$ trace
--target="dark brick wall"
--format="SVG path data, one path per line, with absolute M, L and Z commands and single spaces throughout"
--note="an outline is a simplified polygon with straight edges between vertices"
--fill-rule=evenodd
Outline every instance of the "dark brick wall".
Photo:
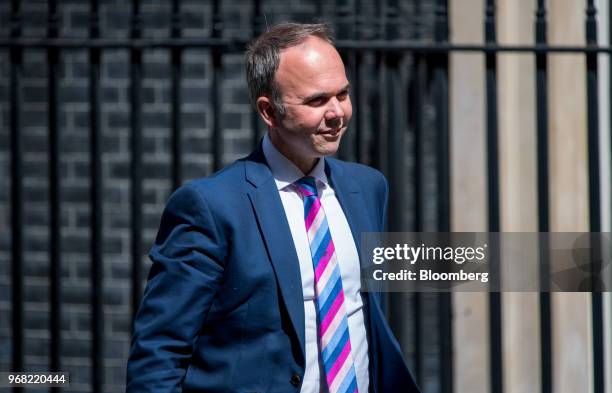
M 90 282 L 89 227 L 91 211 L 88 200 L 90 181 L 88 78 L 89 64 L 86 50 L 62 51 L 59 70 L 61 229 L 63 370 L 71 372 L 71 392 L 90 392 Z M 102 139 L 104 316 L 104 392 L 119 392 L 124 390 L 125 365 L 130 339 L 130 184 L 129 175 L 130 155 L 129 52 L 125 50 L 105 50 L 102 57 L 100 114 Z M 21 107 L 22 119 L 24 208 L 25 370 L 49 370 L 49 332 L 48 187 L 47 64 L 45 50 L 29 49 L 24 52 Z M 166 50 L 147 50 L 143 57 L 142 106 L 144 165 L 143 242 L 147 250 L 153 240 L 163 205 L 171 190 L 170 115 L 171 111 L 170 58 Z M 184 51 L 182 81 L 183 166 L 186 180 L 207 175 L 212 171 L 211 141 L 211 112 L 208 100 L 212 71 L 208 51 L 188 48 Z M 7 50 L 0 50 L 0 371 L 11 370 L 11 242 L 10 157 L 9 146 L 10 62 Z M 251 111 L 242 69 L 242 54 L 228 54 L 223 56 L 222 105 L 224 164 L 248 153 L 251 149 Z M 66 37 L 87 37 L 89 7 L 86 1 L 61 1 L 59 7 L 60 35 Z M 129 2 L 105 0 L 100 5 L 102 37 L 126 37 L 129 33 Z M 276 0 L 263 2 L 267 20 L 270 24 L 283 20 L 313 21 L 315 14 L 314 2 Z M 210 1 L 183 1 L 184 37 L 200 37 L 209 35 L 212 16 Z M 222 2 L 225 36 L 249 37 L 252 7 L 249 0 Z M 143 2 L 144 37 L 166 37 L 169 33 L 170 1 Z M 22 2 L 24 36 L 45 37 L 47 2 L 30 0 Z M 0 5 L 0 36 L 7 37 L 9 33 L 10 2 L 4 0 Z M 411 19 L 412 1 L 404 1 L 401 8 L 406 20 L 401 35 L 410 36 L 415 22 Z M 423 34 L 430 37 L 433 12 L 424 2 Z M 379 8 L 374 1 L 362 1 L 362 16 L 375 15 Z M 364 26 L 363 36 L 372 36 L 378 30 L 375 23 Z M 373 115 L 367 102 L 361 109 L 367 125 Z M 323 9 L 329 16 L 335 10 L 327 3 Z M 143 272 L 148 271 L 149 261 L 143 256 Z M 376 133 L 370 130 L 366 138 L 377 138 Z M 375 80 L 365 87 L 375 87 Z M 407 204 L 412 197 L 406 192 Z

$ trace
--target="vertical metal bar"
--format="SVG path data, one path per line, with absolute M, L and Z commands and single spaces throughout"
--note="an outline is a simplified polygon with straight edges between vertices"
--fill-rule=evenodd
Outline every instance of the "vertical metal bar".
M 91 221 L 91 295 L 92 317 L 92 365 L 91 370 L 92 392 L 97 393 L 101 392 L 103 380 L 103 367 L 102 346 L 104 337 L 103 324 L 103 297 L 102 238 L 102 202 L 101 197 L 102 187 L 100 117 L 100 88 L 99 84 L 100 74 L 100 48 L 91 47 L 90 52 L 89 96 L 90 112 L 90 147 L 91 161 L 90 172 L 91 186 L 90 191 Z M 98 0 L 90 0 L 90 29 L 89 34 L 91 39 L 99 39 L 99 23 Z
M 437 142 L 437 161 L 438 217 L 438 232 L 450 232 L 450 145 L 448 121 L 448 56 L 445 52 L 434 56 L 433 82 L 435 95 Z M 452 325 L 452 292 L 437 294 L 440 352 L 440 393 L 452 393 L 453 389 Z M 448 7 L 447 0 L 437 0 L 435 7 L 435 39 L 437 44 L 443 44 L 448 42 Z
M 213 165 L 213 172 L 221 169 L 223 162 L 223 142 L 221 130 L 222 128 L 222 115 L 221 104 L 223 99 L 221 89 L 222 75 L 222 59 L 220 50 L 216 47 L 211 48 L 211 57 L 213 69 L 210 94 L 210 100 L 212 107 L 212 143 Z M 220 12 L 220 0 L 213 0 L 213 22 L 211 34 L 212 38 L 220 38 L 223 29 L 222 18 Z
M 182 104 L 181 87 L 182 53 L 182 48 L 175 44 L 171 49 L 172 77 L 171 86 L 172 104 L 171 120 L 172 128 L 172 161 L 173 159 L 172 171 L 173 189 L 178 188 L 182 182 L 182 166 L 181 162 L 182 154 L 182 123 L 181 108 Z M 180 0 L 172 0 L 171 38 L 178 39 L 182 36 L 181 26 L 182 20 L 180 12 Z
M 21 110 L 20 105 L 22 101 L 22 48 L 18 46 L 10 47 L 11 67 L 10 72 L 10 122 L 11 182 L 11 215 L 12 249 L 12 338 L 13 342 L 12 365 L 13 371 L 24 371 L 23 303 L 23 197 L 23 186 L 21 124 Z M 11 0 L 11 38 L 18 39 L 22 34 L 20 0 Z M 23 388 L 14 388 L 14 392 L 21 392 Z
M 323 5 L 324 1 L 322 0 L 317 0 L 316 3 L 316 14 L 317 14 L 319 19 L 322 19 L 324 16 L 324 12 Z
M 426 75 L 425 60 L 422 53 L 417 52 L 413 54 L 413 61 L 409 85 L 410 99 L 406 101 L 408 105 L 407 111 L 413 120 L 413 162 L 414 166 L 413 175 L 413 191 L 414 195 L 413 214 L 413 231 L 418 232 L 423 230 L 423 165 L 424 161 L 423 142 L 423 98 L 425 94 L 425 83 Z M 414 358 L 413 369 L 418 384 L 423 385 L 423 333 L 422 329 L 423 313 L 422 303 L 424 295 L 415 291 L 412 295 L 412 327 L 414 334 Z M 414 0 L 414 28 L 413 39 L 418 42 L 422 37 L 422 24 L 420 20 L 422 16 L 421 0 Z
M 353 26 L 353 22 L 350 18 L 351 10 L 351 5 L 349 0 L 336 0 L 334 3 L 334 21 L 336 37 L 339 40 L 350 39 L 352 35 L 351 30 Z M 354 135 L 350 133 L 346 133 L 344 136 L 338 152 L 338 157 L 343 160 L 354 160 L 355 154 L 353 138 L 354 140 Z M 345 67 L 349 66 L 352 61 L 351 53 L 349 49 L 343 49 L 339 51 Z
M 415 379 L 418 385 L 422 386 L 424 381 L 423 376 L 423 344 L 422 346 L 423 338 L 422 319 L 424 308 L 423 310 L 422 304 L 423 297 L 421 293 L 417 292 L 412 292 L 412 325 L 414 341 L 414 351 L 412 367 Z
M 587 53 L 587 115 L 588 137 L 589 191 L 589 220 L 591 232 L 601 232 L 600 183 L 599 156 L 599 124 L 598 79 L 598 53 Z M 593 355 L 593 381 L 594 391 L 599 392 L 603 391 L 605 387 L 604 378 L 604 349 L 603 322 L 603 302 L 601 290 L 596 287 L 601 273 L 599 264 L 592 262 L 592 295 Z M 586 37 L 587 45 L 597 45 L 597 12 L 594 0 L 588 0 L 586 12 Z
M 363 91 L 362 72 L 363 54 L 359 51 L 353 51 L 350 64 L 352 77 L 352 86 L 351 90 L 353 98 L 353 112 L 352 129 L 355 134 L 355 144 L 354 148 L 355 152 L 355 158 L 357 162 L 364 162 L 363 139 L 363 132 L 364 126 L 363 121 L 364 117 L 361 112 L 362 107 Z M 354 0 L 353 18 L 354 24 L 352 31 L 352 38 L 356 40 L 360 40 L 363 21 L 361 11 L 361 4 L 360 0 Z
M 48 64 L 48 116 L 49 138 L 49 197 L 50 219 L 50 247 L 49 251 L 50 267 L 50 336 L 51 340 L 50 355 L 50 371 L 61 371 L 60 355 L 61 351 L 61 269 L 60 246 L 61 242 L 60 225 L 60 202 L 59 169 L 58 100 L 58 73 L 59 51 L 55 46 L 47 48 Z M 53 39 L 58 37 L 57 13 L 56 0 L 50 0 L 48 14 L 48 38 Z M 59 391 L 56 386 L 52 391 Z
M 132 46 L 130 54 L 131 61 L 130 66 L 130 78 L 131 82 L 130 97 L 131 114 L 130 118 L 131 140 L 131 158 L 130 171 L 131 193 L 131 249 L 132 271 L 132 304 L 133 318 L 138 309 L 142 293 L 142 245 L 142 100 L 141 96 L 142 90 L 142 49 Z M 131 27 L 131 39 L 138 40 L 141 36 L 140 0 L 132 0 Z
M 385 77 L 386 73 L 385 60 L 385 54 L 381 51 L 376 51 L 374 59 L 376 70 L 377 84 L 375 94 L 372 98 L 375 105 L 371 118 L 372 122 L 371 130 L 380 130 L 375 137 L 371 146 L 372 151 L 370 155 L 371 159 L 371 165 L 377 168 L 386 174 L 387 172 L 387 162 L 382 158 L 387 156 L 387 133 L 384 131 L 388 129 L 387 120 L 387 105 L 385 91 Z M 382 21 L 384 17 L 383 10 L 387 1 L 383 0 L 378 8 L 378 20 Z M 381 39 L 385 37 L 383 24 L 379 23 L 377 27 L 377 37 Z
M 334 6 L 334 21 L 336 36 L 339 39 L 343 39 L 350 38 L 351 34 L 351 29 L 353 25 L 353 21 L 351 19 L 351 0 L 337 0 L 333 2 Z
M 397 52 L 390 52 L 386 54 L 384 64 L 386 69 L 385 78 L 385 87 L 383 91 L 387 93 L 388 118 L 387 137 L 387 166 L 388 180 L 391 185 L 389 199 L 389 211 L 398 213 L 401 209 L 402 191 L 402 182 L 400 177 L 402 162 L 403 133 L 405 126 L 404 116 L 405 112 L 401 106 L 407 100 L 403 93 L 400 71 L 401 54 Z M 387 0 L 386 9 L 387 24 L 386 29 L 386 40 L 391 41 L 399 39 L 399 9 L 398 0 Z M 389 225 L 391 230 L 401 231 L 403 225 L 402 214 L 389 214 Z
M 499 202 L 499 182 L 498 159 L 498 137 L 497 133 L 498 129 L 497 110 L 497 85 L 496 80 L 497 74 L 496 53 L 488 52 L 486 55 L 486 87 L 487 109 L 486 126 L 487 124 L 487 140 L 489 148 L 487 152 L 488 179 L 489 207 L 488 217 L 489 219 L 489 230 L 498 232 L 500 227 Z M 487 44 L 495 44 L 496 39 L 495 12 L 495 0 L 487 0 L 485 15 L 485 39 Z
M 608 5 L 608 45 L 612 45 L 612 6 Z M 612 92 L 612 54 L 608 54 L 609 68 L 609 75 L 608 79 L 609 85 L 608 87 L 610 92 Z M 610 152 L 610 168 L 609 172 L 610 176 L 608 180 L 612 185 L 612 136 L 611 134 L 609 140 L 610 144 L 609 148 Z M 612 96 L 608 98 L 610 104 L 608 109 L 612 114 Z M 610 367 L 609 374 L 612 379 L 612 363 L 608 366 Z M 609 120 L 609 125 L 612 129 L 612 120 Z M 610 209 L 611 219 L 612 224 L 612 209 Z M 609 133 L 612 134 L 612 131 Z M 612 318 L 612 314 L 610 317 Z M 612 279 L 612 277 L 609 278 Z
M 371 126 L 370 127 L 371 130 L 378 130 L 373 137 L 371 145 L 369 147 L 369 153 L 370 161 L 368 164 L 378 169 L 385 174 L 387 170 L 386 163 L 383 159 L 386 153 L 387 140 L 385 132 L 382 131 L 387 129 L 386 114 L 386 99 L 383 93 L 383 81 L 385 73 L 384 64 L 384 54 L 377 49 L 374 53 L 374 64 L 376 76 L 375 79 L 375 86 L 373 94 L 368 97 L 368 105 L 372 105 L 373 110 L 370 117 Z
M 438 217 L 438 227 L 440 231 L 450 231 L 450 153 L 448 101 L 448 53 L 442 53 L 434 59 L 433 81 L 436 93 L 435 98 L 437 115 L 436 118 L 436 123 L 438 147 L 438 157 L 437 161 L 438 181 L 437 185 L 439 197 L 438 209 L 437 213 Z M 436 6 L 435 35 L 436 44 L 444 44 L 448 42 L 448 9 L 447 0 L 437 0 Z
M 486 93 L 487 115 L 486 119 L 487 133 L 487 160 L 488 222 L 489 232 L 500 232 L 500 220 L 498 152 L 497 88 L 496 80 L 497 74 L 496 53 L 490 52 L 486 55 Z M 489 295 L 490 316 L 489 327 L 491 370 L 490 388 L 492 393 L 503 393 L 502 327 L 501 296 L 499 291 L 500 275 L 499 256 L 493 256 L 491 266 L 491 273 L 493 289 Z M 485 40 L 487 44 L 496 44 L 496 21 L 495 0 L 487 0 L 485 8 Z
M 589 213 L 590 231 L 597 232 L 601 230 L 600 206 L 599 161 L 599 146 L 598 129 L 599 125 L 598 112 L 598 94 L 597 53 L 587 53 L 587 114 L 589 157 Z M 586 12 L 586 34 L 587 46 L 593 46 L 597 45 L 597 26 L 596 17 L 597 11 L 593 0 L 588 0 Z
M 404 55 L 399 50 L 385 53 L 382 64 L 385 70 L 381 94 L 386 94 L 385 105 L 388 109 L 385 113 L 387 128 L 381 128 L 381 134 L 386 134 L 386 153 L 381 155 L 381 161 L 386 161 L 386 172 L 390 186 L 389 199 L 389 209 L 390 213 L 388 219 L 390 231 L 400 231 L 404 228 L 403 215 L 401 214 L 404 189 L 402 178 L 404 134 L 406 127 L 405 104 L 408 98 L 403 85 L 404 81 L 400 69 Z M 407 304 L 410 299 L 407 294 L 396 293 L 389 296 L 390 325 L 402 340 L 410 330 L 408 326 L 412 323 L 404 314 Z M 384 15 L 386 22 L 384 33 L 385 41 L 392 42 L 400 38 L 400 27 L 401 19 L 398 0 L 387 0 L 384 9 Z
M 254 39 L 263 33 L 265 24 L 265 19 L 262 14 L 261 4 L 261 0 L 255 0 L 253 6 L 252 31 L 252 35 L 253 39 Z M 261 136 L 261 130 L 259 118 L 259 114 L 255 107 L 255 103 L 252 103 L 251 118 L 252 140 L 251 139 L 252 148 L 256 149 L 259 144 Z
M 612 185 L 612 132 L 609 131 L 609 155 L 610 159 L 608 164 L 609 166 L 609 176 L 607 180 Z M 608 5 L 608 46 L 612 41 L 612 6 Z M 608 86 L 609 92 L 612 92 L 612 55 L 608 54 Z M 612 361 L 606 365 L 606 378 L 612 382 Z M 612 96 L 608 96 L 609 103 L 608 109 L 612 114 Z M 607 322 L 612 326 L 612 313 L 609 313 Z M 609 281 L 606 282 L 612 282 L 612 271 L 611 270 L 607 278 Z M 608 126 L 612 129 L 612 123 L 610 119 L 608 121 Z M 612 209 L 610 209 L 610 219 L 612 224 Z M 608 253 L 612 254 L 612 249 L 610 249 Z M 612 338 L 610 335 L 608 337 Z
M 537 131 L 537 190 L 538 208 L 538 232 L 545 233 L 549 231 L 549 193 L 548 174 L 549 170 L 548 163 L 548 106 L 547 53 L 536 53 L 536 101 L 537 109 L 536 113 Z M 552 333 L 551 308 L 549 280 L 550 270 L 550 259 L 547 236 L 541 236 L 540 241 L 546 244 L 540 244 L 540 263 L 539 272 L 540 280 L 539 305 L 541 389 L 542 393 L 552 393 Z M 538 0 L 535 22 L 535 42 L 539 45 L 546 45 L 547 41 L 546 29 L 547 31 L 545 0 Z
M 414 210 L 413 208 L 415 232 L 423 230 L 423 164 L 424 160 L 423 133 L 423 98 L 425 95 L 426 65 L 424 56 L 421 52 L 416 52 L 413 57 L 411 98 L 408 109 L 408 113 L 411 113 L 414 119 L 414 138 L 413 142 L 414 150 L 414 171 L 413 175 L 414 203 Z M 417 41 L 421 39 L 421 35 L 422 23 L 416 23 L 413 38 Z M 421 17 L 421 0 L 414 0 L 416 20 Z

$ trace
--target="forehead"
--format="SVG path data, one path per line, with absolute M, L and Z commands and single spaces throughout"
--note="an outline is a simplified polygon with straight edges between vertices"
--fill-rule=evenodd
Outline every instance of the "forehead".
M 336 49 L 329 43 L 317 37 L 309 37 L 305 42 L 299 45 L 285 49 L 281 53 L 279 66 L 275 76 L 276 82 L 284 96 L 299 98 L 320 92 L 328 92 L 332 93 L 344 87 L 348 83 L 343 62 Z

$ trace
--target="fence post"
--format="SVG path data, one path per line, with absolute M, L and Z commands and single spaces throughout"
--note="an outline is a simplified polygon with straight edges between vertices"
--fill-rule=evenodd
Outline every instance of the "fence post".
M 102 226 L 103 208 L 101 193 L 103 189 L 101 164 L 100 89 L 100 49 L 92 46 L 89 53 L 90 63 L 89 81 L 90 85 L 89 93 L 90 115 L 90 153 L 91 161 L 90 170 L 91 186 L 90 190 L 91 232 L 90 242 L 91 262 L 90 278 L 91 282 L 92 330 L 92 366 L 91 370 L 92 392 L 97 393 L 102 391 L 104 365 L 102 354 L 104 336 L 103 315 L 103 289 Z M 90 23 L 89 38 L 94 41 L 100 37 L 99 26 L 98 0 L 90 0 Z
M 549 194 L 548 175 L 549 171 L 548 162 L 549 158 L 548 149 L 548 65 L 546 53 L 538 52 L 536 56 L 536 91 L 537 109 L 536 113 L 537 119 L 537 182 L 538 232 L 549 232 Z M 550 258 L 548 244 L 540 244 L 539 269 L 540 283 L 539 304 L 540 342 L 541 388 L 543 393 L 552 393 L 552 374 L 551 301 L 549 290 Z M 535 39 L 536 45 L 547 45 L 547 29 L 545 0 L 538 0 L 535 22 Z M 548 236 L 542 236 L 540 240 L 548 243 Z
M 485 56 L 486 62 L 486 115 L 487 137 L 487 176 L 488 206 L 488 232 L 500 232 L 500 219 L 498 143 L 497 92 L 497 71 L 496 52 L 487 52 Z M 491 372 L 491 392 L 496 393 L 503 393 L 503 375 L 502 320 L 500 284 L 500 273 L 499 256 L 493 256 L 491 262 L 491 284 L 489 296 L 490 317 L 489 322 Z M 496 43 L 496 8 L 495 0 L 487 0 L 485 7 L 485 42 L 490 45 Z
M 142 292 L 142 225 L 142 95 L 142 50 L 137 47 L 132 47 L 130 53 L 130 102 L 131 112 L 130 116 L 131 146 L 130 178 L 131 188 L 130 198 L 131 210 L 131 244 L 132 276 L 132 309 L 134 317 L 138 309 Z M 142 21 L 140 14 L 140 0 L 133 0 L 132 7 L 130 37 L 135 41 L 141 38 Z
M 450 232 L 450 169 L 449 165 L 450 157 L 450 143 L 448 121 L 448 55 L 444 53 L 439 53 L 434 58 L 433 80 L 435 105 L 437 113 L 436 120 L 437 141 L 438 145 L 437 154 L 437 173 L 438 207 L 437 215 L 438 221 L 438 232 Z M 452 328 L 452 292 L 437 294 L 438 312 L 439 338 L 441 358 L 440 363 L 440 393 L 453 393 L 453 368 L 452 355 L 453 351 Z M 437 45 L 448 43 L 448 7 L 447 0 L 437 0 L 435 7 L 435 41 Z
M 587 78 L 586 82 L 587 94 L 588 159 L 589 205 L 589 232 L 601 232 L 601 214 L 599 142 L 599 114 L 598 91 L 598 53 L 589 51 L 586 55 L 587 69 Z M 601 272 L 601 264 L 592 260 L 591 283 L 591 298 L 593 334 L 592 342 L 593 352 L 593 387 L 595 392 L 603 392 L 605 387 L 604 374 L 603 298 L 601 292 L 602 288 L 598 288 Z M 586 36 L 587 46 L 597 46 L 597 12 L 594 0 L 588 0 L 586 11 Z M 598 250 L 600 256 L 602 250 Z
M 11 201 L 12 207 L 11 211 L 12 261 L 12 328 L 13 340 L 12 363 L 13 371 L 24 371 L 23 302 L 23 206 L 23 171 L 22 166 L 23 162 L 21 129 L 22 125 L 21 107 L 22 97 L 22 65 L 23 59 L 22 47 L 15 46 L 10 48 L 10 59 L 11 63 L 10 74 L 10 126 L 11 162 Z M 20 38 L 22 33 L 22 20 L 19 0 L 11 0 L 11 39 L 15 40 Z M 14 392 L 20 392 L 23 388 L 14 388 Z
M 49 240 L 50 280 L 50 337 L 51 341 L 50 350 L 50 371 L 61 371 L 61 319 L 62 315 L 61 298 L 61 278 L 62 274 L 61 253 L 60 195 L 59 176 L 60 171 L 59 164 L 59 140 L 58 107 L 59 103 L 58 86 L 58 75 L 59 49 L 55 47 L 47 47 L 48 71 L 48 114 L 49 138 L 49 222 L 50 236 Z M 50 40 L 58 37 L 58 21 L 56 0 L 50 0 L 49 3 L 47 36 Z M 52 390 L 58 391 L 57 387 Z
M 217 171 L 221 169 L 223 164 L 223 146 L 222 123 L 222 91 L 221 86 L 222 80 L 222 58 L 219 46 L 213 46 L 211 50 L 211 59 L 213 68 L 210 95 L 210 100 L 212 107 L 212 143 L 213 165 L 213 171 Z M 213 0 L 212 7 L 213 13 L 211 31 L 211 38 L 216 39 L 221 38 L 223 26 L 220 11 L 220 0 Z
M 172 179 L 173 189 L 178 188 L 182 182 L 182 165 L 181 161 L 182 153 L 182 120 L 181 112 L 182 106 L 181 83 L 182 59 L 183 47 L 175 45 L 171 49 L 171 63 L 172 67 L 171 82 L 171 93 L 172 97 L 171 108 L 172 170 Z M 172 0 L 171 38 L 178 41 L 181 37 L 182 20 L 180 4 L 180 0 Z

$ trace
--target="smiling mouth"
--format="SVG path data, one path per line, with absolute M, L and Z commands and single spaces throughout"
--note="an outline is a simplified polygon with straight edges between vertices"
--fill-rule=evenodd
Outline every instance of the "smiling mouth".
M 319 131 L 318 133 L 324 135 L 335 136 L 341 133 L 342 129 L 342 127 L 340 127 L 340 128 L 328 130 L 323 131 Z

